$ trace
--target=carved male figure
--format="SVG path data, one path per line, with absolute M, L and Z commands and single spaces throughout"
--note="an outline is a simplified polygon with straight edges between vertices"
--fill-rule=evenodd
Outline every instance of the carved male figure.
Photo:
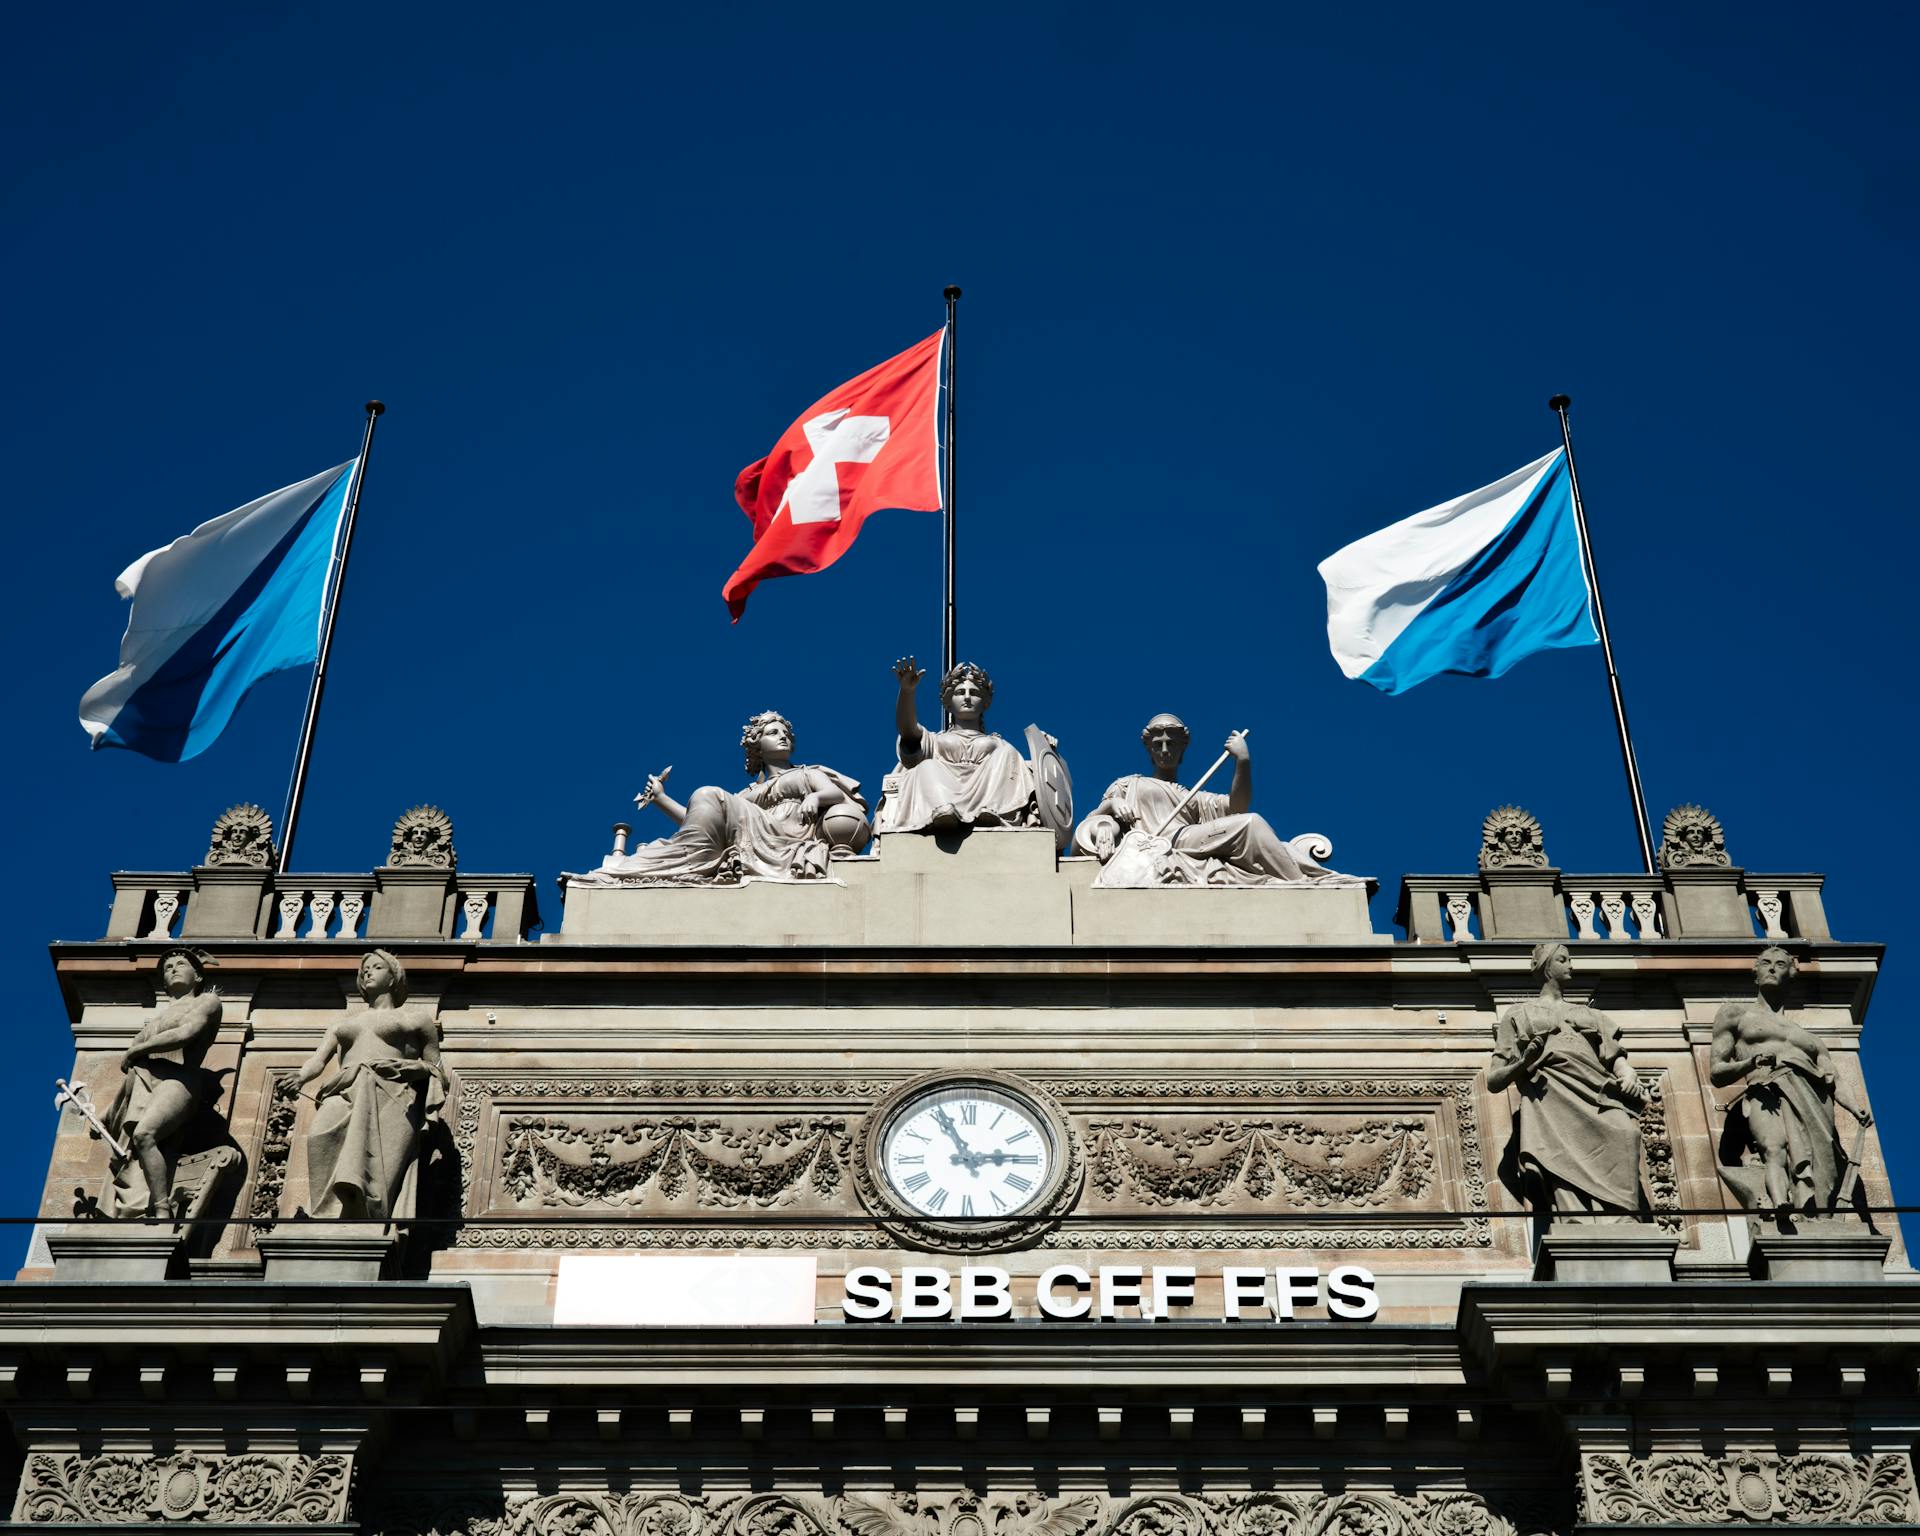
M 205 970 L 210 961 L 192 950 L 174 949 L 163 954 L 158 971 L 168 1003 L 142 1027 L 121 1059 L 122 1083 L 104 1121 L 110 1134 L 129 1143 L 134 1165 L 115 1168 L 115 1214 L 169 1215 L 172 1207 L 172 1175 L 181 1134 L 214 1095 L 218 1080 L 202 1065 L 219 1029 L 221 1000 L 207 988 Z
M 940 682 L 941 698 L 951 723 L 940 731 L 921 727 L 915 713 L 915 691 L 925 674 L 911 655 L 895 662 L 898 766 L 875 818 L 876 831 L 932 831 L 975 826 L 1035 826 L 1035 783 L 1028 759 L 1008 741 L 985 729 L 985 717 L 993 697 L 993 684 L 986 671 L 971 663 L 957 663 Z
M 1641 1137 L 1637 1117 L 1645 1098 L 1624 1051 L 1617 1026 L 1598 1010 L 1566 1001 L 1563 990 L 1574 974 L 1567 944 L 1548 940 L 1532 950 L 1532 970 L 1540 985 L 1539 997 L 1506 1010 L 1496 1025 L 1496 1042 L 1486 1081 L 1495 1094 L 1515 1085 L 1523 1101 L 1516 1115 L 1516 1156 L 1523 1178 L 1533 1187 L 1536 1213 L 1550 1220 L 1557 1215 L 1605 1215 L 1615 1219 L 1634 1219 L 1643 1208 L 1640 1186 Z
M 390 1220 L 429 1119 L 445 1100 L 449 1080 L 440 1059 L 438 1022 L 426 1008 L 408 1007 L 405 969 L 391 952 L 376 949 L 363 957 L 356 982 L 366 1007 L 331 1027 L 297 1076 L 301 1087 L 319 1077 L 337 1054 L 341 1067 L 318 1093 L 307 1145 L 311 1214 L 365 1220 Z
M 1846 1160 L 1839 1143 L 1834 1110 L 1837 1104 L 1864 1127 L 1873 1123 L 1870 1111 L 1841 1094 L 1831 1054 L 1813 1034 L 1790 1018 L 1783 1007 L 1786 990 L 1797 974 L 1797 964 L 1788 952 L 1771 946 L 1756 957 L 1753 973 L 1757 1000 L 1724 1004 L 1716 1016 L 1710 1070 L 1714 1086 L 1745 1085 L 1728 1105 L 1722 1158 L 1742 1158 L 1751 1151 L 1759 1169 L 1727 1168 L 1728 1179 L 1750 1207 L 1779 1214 L 1824 1212 L 1831 1207 L 1843 1177 Z
M 1253 782 L 1250 755 L 1244 732 L 1230 733 L 1224 747 L 1234 760 L 1233 778 L 1227 794 L 1204 791 L 1191 795 L 1178 782 L 1179 769 L 1192 736 L 1178 716 L 1162 713 L 1151 718 L 1140 735 L 1153 766 L 1152 775 L 1129 775 L 1115 781 L 1076 832 L 1075 845 L 1107 863 L 1129 831 L 1155 837 L 1178 807 L 1178 817 L 1164 835 L 1171 841 L 1171 853 L 1158 849 L 1154 877 L 1161 884 L 1265 884 L 1321 878 L 1331 874 L 1280 837 L 1263 817 L 1250 811 Z

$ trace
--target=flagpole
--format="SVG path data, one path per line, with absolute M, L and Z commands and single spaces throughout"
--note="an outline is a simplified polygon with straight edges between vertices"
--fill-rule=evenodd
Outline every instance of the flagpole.
M 945 346 L 946 372 L 944 557 L 942 644 L 942 680 L 957 662 L 956 547 L 955 506 L 955 358 L 957 338 L 957 307 L 962 291 L 958 285 L 949 285 L 944 289 L 947 311 Z
M 344 585 L 362 487 L 377 419 L 385 410 L 384 403 L 372 399 L 365 405 L 366 419 L 362 448 L 354 470 L 348 498 L 338 555 L 329 574 L 329 596 L 316 663 L 311 683 L 284 820 L 276 874 L 284 876 L 289 866 L 308 769 L 315 728 L 323 694 L 328 663 L 340 598 Z
M 1556 393 L 1548 403 L 1559 418 L 1581 551 L 1598 634 L 1600 639 L 1645 872 L 1652 875 L 1656 871 L 1654 847 L 1642 783 L 1630 733 L 1608 629 L 1594 555 L 1576 469 L 1569 422 L 1570 396 Z

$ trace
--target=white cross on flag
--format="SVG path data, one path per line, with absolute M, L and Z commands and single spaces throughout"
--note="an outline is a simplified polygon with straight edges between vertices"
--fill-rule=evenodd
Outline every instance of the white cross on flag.
M 784 432 L 768 456 L 746 467 L 737 478 L 734 496 L 753 524 L 755 545 L 722 590 L 736 623 L 754 586 L 765 578 L 818 571 L 833 563 L 853 544 L 868 513 L 885 508 L 942 511 L 936 430 L 943 330 L 823 396 Z

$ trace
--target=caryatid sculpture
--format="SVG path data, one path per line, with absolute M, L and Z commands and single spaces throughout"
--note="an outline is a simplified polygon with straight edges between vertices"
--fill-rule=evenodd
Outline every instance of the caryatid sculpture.
M 211 960 L 195 951 L 173 948 L 162 955 L 158 972 L 168 1002 L 144 1024 L 121 1059 L 122 1082 L 104 1121 L 109 1138 L 126 1144 L 131 1156 L 112 1167 L 114 1216 L 168 1217 L 173 1214 L 173 1176 L 184 1131 L 217 1094 L 218 1079 L 202 1065 L 219 1029 L 222 1007 L 219 997 L 207 987 L 206 970 Z
M 1770 1212 L 1778 1218 L 1829 1212 L 1835 1204 L 1849 1159 L 1840 1144 L 1835 1113 L 1838 1104 L 1863 1128 L 1873 1123 L 1871 1113 L 1840 1092 L 1833 1058 L 1816 1036 L 1790 1018 L 1784 1008 L 1785 992 L 1797 973 L 1797 964 L 1788 952 L 1771 946 L 1755 958 L 1756 1000 L 1724 1004 L 1716 1016 L 1709 1076 L 1716 1088 L 1741 1083 L 1741 1092 L 1727 1105 L 1721 1150 L 1724 1176 L 1749 1210 Z
M 299 1088 L 317 1079 L 337 1055 L 340 1068 L 313 1098 L 317 1106 L 306 1138 L 311 1215 L 373 1221 L 391 1220 L 407 1174 L 419 1152 L 428 1121 L 445 1101 L 449 1082 L 439 1052 L 440 1027 L 430 1010 L 407 1005 L 407 979 L 401 963 L 387 950 L 374 950 L 362 958 L 356 985 L 367 1006 L 332 1026 L 296 1077 Z
M 911 655 L 895 663 L 898 767 L 890 776 L 874 825 L 878 832 L 935 831 L 983 826 L 1028 827 L 1038 825 L 1035 783 L 1029 760 L 1007 740 L 985 729 L 985 717 L 993 697 L 993 684 L 986 671 L 971 663 L 957 663 L 941 681 L 939 693 L 951 724 L 940 731 L 921 727 L 915 713 L 915 690 L 925 674 Z
M 1635 1221 L 1645 1208 L 1640 1182 L 1641 1140 L 1638 1118 L 1645 1096 L 1624 1051 L 1617 1026 L 1598 1010 L 1566 1001 L 1563 990 L 1573 974 L 1570 948 L 1552 939 L 1535 946 L 1530 962 L 1541 987 L 1537 998 L 1511 1007 L 1500 1017 L 1486 1083 L 1494 1094 L 1516 1086 L 1522 1102 L 1516 1113 L 1514 1154 L 1522 1179 L 1529 1187 L 1537 1215 L 1545 1220 L 1574 1215 Z
M 656 807 L 680 826 L 677 832 L 623 854 L 613 854 L 591 875 L 569 877 L 578 884 L 700 885 L 737 882 L 741 879 L 802 880 L 824 877 L 831 853 L 856 851 L 868 838 L 867 808 L 858 781 L 827 766 L 794 764 L 795 734 L 791 721 L 776 711 L 765 711 L 748 720 L 740 740 L 749 781 L 738 793 L 707 785 L 695 791 L 684 805 L 666 792 L 666 771 L 650 776 L 635 804 Z
M 1317 860 L 1330 856 L 1331 847 L 1315 833 L 1284 841 L 1261 815 L 1251 812 L 1252 776 L 1250 753 L 1244 732 L 1232 732 L 1224 746 L 1235 765 L 1228 793 L 1188 792 L 1178 781 L 1179 770 L 1192 735 L 1177 715 L 1154 715 L 1140 734 L 1153 766 L 1152 775 L 1131 774 L 1113 782 L 1094 811 L 1077 827 L 1074 842 L 1078 851 L 1099 857 L 1104 867 L 1094 884 L 1101 886 L 1196 885 L 1270 885 L 1318 882 L 1351 883 L 1353 879 L 1327 869 Z

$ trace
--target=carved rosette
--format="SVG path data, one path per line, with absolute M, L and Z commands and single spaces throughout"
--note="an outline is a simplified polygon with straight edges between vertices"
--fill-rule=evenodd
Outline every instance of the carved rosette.
M 1484 870 L 1539 868 L 1547 867 L 1541 823 L 1531 813 L 1515 805 L 1505 805 L 1492 810 L 1483 824 L 1483 839 L 1479 857 L 1479 867 Z
M 272 822 L 267 812 L 257 804 L 243 803 L 228 808 L 216 821 L 212 829 L 209 849 L 204 862 L 207 866 L 272 869 L 276 856 Z
M 439 807 L 420 805 L 407 811 L 396 821 L 391 836 L 387 867 L 411 867 L 453 870 L 457 865 L 451 820 Z
M 1070 1213 L 1079 1199 L 1086 1169 L 1080 1140 L 1063 1110 L 1045 1089 L 1011 1074 L 985 1070 L 930 1072 L 898 1085 L 861 1118 L 852 1168 L 858 1200 L 888 1234 L 911 1246 L 951 1253 L 985 1253 L 1031 1245 Z M 884 1135 L 891 1120 L 904 1105 L 923 1094 L 954 1083 L 996 1088 L 1024 1099 L 1048 1121 L 1058 1153 L 1045 1186 L 1028 1206 L 1002 1220 L 942 1221 L 914 1210 L 893 1198 L 882 1164 Z
M 1586 1522 L 1616 1524 L 1722 1524 L 1740 1522 L 1799 1524 L 1908 1524 L 1920 1518 L 1910 1458 L 1900 1454 L 1858 1455 L 1815 1453 L 1785 1456 L 1770 1452 L 1735 1452 L 1714 1457 L 1695 1453 L 1661 1454 L 1643 1458 L 1593 1452 L 1583 1456 L 1581 1491 Z
M 1726 848 L 1721 823 L 1707 809 L 1695 804 L 1685 804 L 1670 810 L 1663 824 L 1663 838 L 1656 861 L 1662 870 L 1729 868 L 1732 861 Z
M 190 1521 L 231 1524 L 337 1523 L 346 1520 L 350 1481 L 350 1459 L 337 1455 L 219 1455 L 180 1453 L 163 1457 L 130 1454 L 30 1456 L 23 1473 L 14 1519 L 35 1524 L 116 1524 Z

